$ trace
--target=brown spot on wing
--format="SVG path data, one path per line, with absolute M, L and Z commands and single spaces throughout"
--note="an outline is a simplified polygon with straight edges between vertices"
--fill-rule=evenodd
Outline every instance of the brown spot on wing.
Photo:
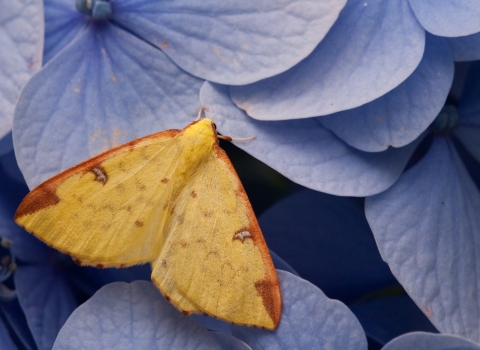
M 102 264 L 97 264 L 93 266 L 100 269 L 104 269 L 102 268 L 106 267 Z
M 39 186 L 33 191 L 28 195 L 26 196 L 20 205 L 17 210 L 14 218 L 16 219 L 26 215 L 34 213 L 44 208 L 58 204 L 60 202 L 60 198 L 56 194 L 56 186 L 53 186 L 47 183 Z
M 163 178 L 161 181 L 161 182 L 166 184 L 167 182 L 168 184 L 169 180 L 168 178 Z
M 238 240 L 242 242 L 243 244 L 246 239 L 251 239 L 253 240 L 252 236 L 248 230 L 249 229 L 241 229 L 235 233 L 232 239 L 233 240 Z
M 142 220 L 136 220 L 134 223 L 135 226 L 139 228 L 144 226 L 144 221 Z
M 104 186 L 108 180 L 108 175 L 106 171 L 103 166 L 99 165 L 95 165 L 97 166 L 93 166 L 90 170 L 95 176 L 95 181 L 102 183 Z
M 192 198 L 197 198 L 197 192 L 196 194 L 195 190 L 192 190 L 191 194 L 190 194 Z
M 233 175 L 235 174 L 236 184 L 235 194 L 241 199 L 245 206 L 249 220 L 248 230 L 255 245 L 261 253 L 264 266 L 264 278 L 255 283 L 256 290 L 262 298 L 264 305 L 274 324 L 273 329 L 277 327 L 280 320 L 282 305 L 282 301 L 280 288 L 277 275 L 265 241 L 252 208 L 245 191 L 232 164 L 225 152 L 218 146 L 218 140 L 214 146 L 215 156 L 226 164 Z
M 255 287 L 259 295 L 262 299 L 264 307 L 272 320 L 274 324 L 274 328 L 276 328 L 278 324 L 280 319 L 281 309 L 281 299 L 279 296 L 278 282 L 265 279 L 255 282 Z
M 182 314 L 187 316 L 191 314 L 191 312 L 185 310 L 181 310 Z
M 138 182 L 136 182 L 136 186 L 137 190 L 141 191 L 145 191 L 146 187 L 146 185 L 142 183 Z
M 29 193 L 24 199 L 17 210 L 15 220 L 25 215 L 31 214 L 47 207 L 57 204 L 61 200 L 56 194 L 57 187 L 67 179 L 76 174 L 84 174 L 90 172 L 94 168 L 100 168 L 102 162 L 126 150 L 133 150 L 137 144 L 146 140 L 155 139 L 161 137 L 175 138 L 182 130 L 171 129 L 143 137 L 129 142 L 117 147 L 111 149 L 61 172 L 38 186 Z

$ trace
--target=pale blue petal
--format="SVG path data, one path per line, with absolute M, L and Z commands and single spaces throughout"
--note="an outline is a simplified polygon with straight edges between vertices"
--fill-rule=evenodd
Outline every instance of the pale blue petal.
M 33 73 L 41 67 L 42 61 L 43 39 L 44 32 L 43 11 L 43 7 L 42 0 L 10 0 L 2 2 L 0 14 L 0 94 L 0 139 L 11 131 L 15 104 L 21 89 Z
M 446 334 L 435 334 L 423 332 L 414 332 L 405 334 L 389 342 L 382 350 L 409 350 L 413 349 L 418 350 L 480 350 L 480 346 L 464 338 Z
M 279 327 L 274 331 L 265 330 L 251 327 L 232 326 L 232 334 L 245 342 L 254 350 L 261 349 L 327 349 L 358 350 L 367 349 L 366 337 L 360 324 L 350 310 L 341 302 L 327 298 L 322 291 L 307 281 L 285 271 L 277 270 L 282 293 L 283 307 Z
M 52 58 L 62 49 L 67 45 L 74 40 L 74 39 L 88 23 L 84 15 L 83 15 L 78 11 L 76 9 L 74 0 L 44 0 L 45 26 L 45 36 L 44 55 L 43 60 L 44 64 Z
M 390 0 L 352 1 L 348 2 L 332 29 L 311 55 L 293 68 L 279 75 L 254 84 L 231 88 L 232 100 L 254 118 L 265 120 L 279 120 L 303 118 L 324 115 L 357 107 L 380 97 L 400 84 L 416 69 L 423 55 L 425 39 L 425 32 L 416 19 L 406 0 Z
M 382 261 L 372 234 L 365 217 L 363 207 L 349 198 L 328 195 L 320 192 L 304 189 L 276 203 L 258 218 L 268 247 L 276 251 L 298 271 L 299 275 L 319 287 L 330 298 L 339 299 L 345 302 L 350 302 L 376 290 L 397 283 L 386 264 Z
M 61 171 L 114 146 L 151 133 L 171 128 L 181 128 L 194 119 L 199 109 L 198 94 L 202 81 L 180 70 L 166 55 L 123 30 L 112 26 L 97 27 L 90 26 L 30 80 L 22 92 L 17 106 L 13 132 L 15 151 L 19 166 L 30 188 Z
M 123 350 L 132 349 L 222 349 L 215 337 L 191 317 L 187 317 L 167 302 L 151 282 L 143 281 L 137 281 L 130 284 L 119 282 L 110 284 L 102 288 L 85 303 L 76 309 L 60 332 L 54 346 L 54 350 L 66 349 L 70 350 L 79 349 L 100 350 L 109 349 Z
M 445 102 L 453 80 L 454 66 L 450 50 L 444 39 L 428 35 L 424 56 L 416 70 L 400 85 L 383 96 L 369 103 L 357 108 L 318 118 L 320 122 L 348 144 L 358 149 L 369 152 L 377 152 L 385 150 L 390 146 L 397 147 L 405 146 L 417 138 L 431 123 L 439 113 Z
M 291 67 L 307 56 L 323 38 L 335 21 L 347 0 L 259 0 L 218 0 L 188 1 L 114 0 L 112 18 L 161 49 L 178 65 L 193 75 L 218 83 L 238 85 L 250 83 L 282 72 Z
M 234 350 L 251 350 L 251 347 L 250 347 L 244 342 L 228 334 L 227 334 L 220 332 L 210 332 L 210 334 L 214 336 L 220 345 L 223 349 Z
M 409 0 L 412 8 L 419 21 L 425 29 L 433 34 L 446 37 L 455 37 L 468 35 L 476 33 L 480 31 L 480 22 L 478 19 L 480 16 L 480 7 L 477 0 L 450 0 L 446 1 L 430 0 Z
M 352 148 L 336 137 L 333 133 L 322 127 L 316 119 L 311 118 L 302 120 L 275 122 L 256 121 L 249 117 L 241 110 L 235 107 L 229 97 L 226 87 L 206 82 L 202 88 L 200 97 L 208 117 L 214 120 L 222 134 L 234 137 L 244 137 L 255 136 L 254 140 L 243 142 L 235 142 L 236 145 L 295 182 L 312 189 L 332 194 L 348 196 L 364 196 L 378 193 L 386 189 L 397 180 L 415 147 L 414 143 L 399 149 L 392 149 L 379 153 L 366 153 Z
M 454 61 L 471 61 L 480 59 L 480 33 L 476 33 L 468 36 L 451 38 L 446 38 L 447 41 L 452 50 Z
M 14 274 L 15 284 L 20 304 L 25 313 L 29 327 L 32 333 L 39 350 L 50 350 L 56 338 L 59 331 L 69 316 L 75 309 L 78 305 L 71 291 L 61 270 L 51 265 L 44 264 L 40 265 L 20 266 Z
M 480 194 L 457 154 L 451 141 L 443 136 L 438 136 L 434 140 L 428 153 L 412 168 L 408 171 L 388 190 L 378 195 L 366 199 L 366 215 L 373 232 L 382 257 L 389 265 L 393 273 L 411 297 L 430 320 L 441 332 L 456 334 L 476 341 L 480 340 L 480 281 L 477 274 L 480 269 L 480 223 L 478 213 L 480 209 Z

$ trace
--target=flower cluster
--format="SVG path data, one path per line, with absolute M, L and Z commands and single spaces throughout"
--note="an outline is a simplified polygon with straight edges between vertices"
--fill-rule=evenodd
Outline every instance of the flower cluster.
M 0 347 L 5 349 L 164 348 L 272 349 L 279 348 L 384 349 L 443 349 L 457 347 L 480 350 L 480 259 L 480 163 L 480 62 L 480 6 L 473 0 L 434 1 L 430 0 L 271 0 L 259 1 L 207 0 L 203 1 L 101 0 L 13 0 L 3 5 L 0 15 L 0 107 Z M 263 213 L 259 219 L 264 234 L 278 272 L 284 308 L 279 327 L 271 331 L 227 324 L 207 317 L 185 317 L 162 298 L 149 280 L 150 268 L 142 266 L 119 270 L 83 268 L 14 224 L 12 216 L 25 193 L 57 173 L 110 148 L 157 131 L 182 128 L 193 120 L 201 108 L 222 134 L 240 138 L 254 136 L 254 140 L 234 144 L 286 177 L 289 181 L 264 166 L 265 183 L 252 182 L 254 209 L 269 186 L 288 195 Z

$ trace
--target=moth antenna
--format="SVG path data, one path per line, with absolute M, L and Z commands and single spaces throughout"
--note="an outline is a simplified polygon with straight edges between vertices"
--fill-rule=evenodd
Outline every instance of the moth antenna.
M 233 138 L 228 136 L 218 135 L 217 136 L 218 138 L 227 141 L 239 141 L 241 142 L 253 140 L 255 137 L 256 136 L 252 136 L 245 138 Z
M 204 107 L 201 107 L 199 111 L 196 119 L 194 120 L 196 121 L 200 120 L 202 115 L 202 113 L 206 112 L 205 111 Z

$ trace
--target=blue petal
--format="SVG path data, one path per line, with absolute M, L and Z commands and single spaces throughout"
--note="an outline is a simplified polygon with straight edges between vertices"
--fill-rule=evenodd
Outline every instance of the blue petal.
M 151 282 L 143 281 L 137 281 L 130 284 L 120 282 L 109 284 L 101 289 L 85 303 L 75 310 L 60 332 L 54 346 L 54 350 L 67 349 L 119 349 L 191 349 L 222 349 L 215 337 L 192 318 L 183 315 L 162 297 L 160 293 Z
M 213 335 L 223 349 L 234 350 L 253 350 L 246 343 L 228 334 L 213 331 L 209 334 Z
M 480 142 L 479 138 L 480 132 L 480 101 L 479 97 L 480 91 L 480 64 L 476 63 L 473 64 L 468 72 L 468 76 L 460 103 L 457 109 L 459 118 L 458 124 L 453 131 L 454 135 L 461 141 L 472 155 L 480 162 Z
M 451 38 L 446 38 L 447 41 L 452 50 L 454 61 L 471 61 L 480 59 L 480 33 L 467 36 Z
M 282 292 L 283 306 L 279 327 L 275 331 L 271 331 L 250 327 L 232 326 L 232 334 L 247 343 L 253 350 L 260 349 L 331 349 L 356 350 L 367 349 L 366 337 L 359 322 L 347 307 L 339 301 L 328 299 L 321 290 L 308 282 L 285 271 L 277 270 Z
M 60 171 L 101 152 L 132 139 L 169 128 L 182 127 L 195 118 L 199 110 L 198 92 L 202 82 L 178 68 L 163 53 L 121 29 L 114 26 L 98 24 L 90 26 L 71 44 L 63 50 L 29 81 L 22 93 L 17 106 L 13 132 L 15 151 L 19 165 L 30 189 Z
M 480 246 L 478 242 L 480 227 L 478 216 L 480 209 L 480 194 L 457 154 L 451 141 L 447 138 L 439 136 L 435 138 L 430 149 L 423 159 L 403 175 L 395 185 L 385 192 L 366 199 L 366 215 L 373 232 L 382 257 L 389 265 L 393 273 L 411 297 L 441 332 L 456 334 L 478 341 L 480 337 L 479 297 L 480 283 L 477 273 L 480 269 Z
M 2 155 L 6 154 L 12 150 L 13 148 L 13 143 L 12 132 L 10 131 L 2 138 L 0 138 L 0 155 Z
M 321 123 L 350 145 L 358 149 L 369 152 L 377 152 L 385 150 L 390 146 L 397 147 L 405 146 L 414 140 L 428 127 L 438 114 L 445 103 L 453 78 L 454 66 L 450 50 L 444 39 L 427 35 L 426 46 L 423 58 L 416 70 L 400 85 L 385 95 L 369 103 L 357 108 L 323 117 L 318 119 Z
M 17 347 L 10 336 L 7 328 L 3 322 L 1 318 L 0 320 L 0 348 L 3 350 L 15 350 L 19 349 Z
M 11 250 L 18 259 L 25 262 L 35 262 L 48 261 L 52 249 L 48 247 L 34 236 L 29 234 L 15 223 L 13 219 L 16 207 L 6 200 L 3 195 L 0 195 L 0 237 L 9 238 L 12 242 Z
M 405 334 L 393 340 L 385 346 L 382 350 L 408 350 L 412 349 L 419 350 L 480 350 L 480 346 L 464 338 L 446 334 L 434 334 L 423 332 L 414 332 Z
M 43 39 L 44 24 L 43 19 L 43 7 L 42 0 L 10 0 L 2 3 L 0 14 L 0 94 L 0 139 L 11 131 L 15 104 L 21 89 L 33 73 L 41 67 L 42 61 Z
M 12 148 L 12 150 L 4 155 L 0 155 L 0 164 L 1 168 L 6 174 L 8 176 L 12 179 L 21 184 L 25 184 L 25 181 L 23 175 L 20 170 L 17 163 L 15 155 Z
M 267 1 L 247 0 L 240 1 L 230 0 L 206 0 L 195 2 L 184 0 L 176 1 L 116 0 L 112 1 L 113 13 L 112 18 L 161 49 L 178 65 L 193 75 L 219 83 L 236 85 L 250 83 L 282 72 L 291 67 L 307 56 L 323 38 L 335 21 L 347 0 L 325 0 L 319 1 L 297 0 L 271 0 Z
M 480 16 L 480 8 L 477 0 L 459 0 L 447 1 L 425 0 L 410 0 L 411 7 L 419 21 L 425 29 L 433 34 L 441 36 L 450 37 L 464 36 L 476 33 L 480 31 L 480 23 L 478 19 Z
M 45 26 L 45 36 L 44 55 L 43 60 L 44 64 L 52 58 L 75 38 L 88 23 L 84 16 L 75 8 L 75 1 L 71 0 L 44 0 Z
M 18 342 L 22 347 L 22 349 L 31 350 L 36 350 L 35 343 L 26 321 L 25 316 L 17 300 L 12 301 L 7 303 L 0 303 L 0 313 L 4 316 L 4 320 L 8 323 L 15 335 Z
M 19 266 L 14 275 L 15 279 L 15 284 L 18 295 L 19 301 L 25 313 L 29 326 L 39 350 L 47 350 L 51 349 L 59 331 L 71 313 L 74 311 L 78 304 L 74 298 L 73 294 L 69 287 L 63 274 L 59 269 L 51 265 L 44 264 L 44 265 Z
M 259 222 L 269 248 L 279 252 L 299 273 L 304 278 L 321 288 L 329 297 L 347 302 L 351 301 L 380 288 L 396 283 L 387 265 L 382 261 L 364 214 L 363 208 L 351 199 L 327 195 L 319 192 L 308 190 L 302 190 L 278 202 L 259 217 Z
M 279 75 L 254 84 L 231 88 L 232 100 L 254 118 L 265 120 L 280 120 L 302 118 L 324 115 L 357 107 L 380 97 L 400 84 L 413 72 L 420 62 L 424 51 L 425 33 L 417 21 L 406 0 L 349 1 L 332 29 L 311 55 L 295 67 Z
M 359 320 L 368 337 L 374 340 L 379 344 L 383 345 L 394 338 L 408 332 L 421 330 L 422 331 L 436 332 L 435 328 L 427 318 L 407 295 L 397 295 L 399 296 L 385 297 L 371 301 L 349 305 L 350 308 Z
M 364 196 L 374 194 L 383 191 L 393 184 L 402 172 L 405 165 L 414 149 L 414 143 L 399 149 L 390 149 L 381 153 L 368 153 L 359 151 L 347 145 L 337 138 L 333 133 L 322 127 L 316 119 L 308 119 L 292 121 L 272 122 L 257 121 L 250 118 L 241 110 L 235 107 L 229 97 L 226 87 L 206 82 L 202 88 L 200 98 L 208 116 L 216 122 L 220 132 L 235 137 L 242 137 L 255 136 L 255 140 L 234 143 L 239 147 L 281 173 L 293 181 L 309 188 L 338 195 L 351 196 Z
M 270 254 L 273 262 L 276 269 L 278 269 L 289 272 L 293 274 L 298 276 L 299 274 L 284 260 L 271 250 L 270 249 Z

